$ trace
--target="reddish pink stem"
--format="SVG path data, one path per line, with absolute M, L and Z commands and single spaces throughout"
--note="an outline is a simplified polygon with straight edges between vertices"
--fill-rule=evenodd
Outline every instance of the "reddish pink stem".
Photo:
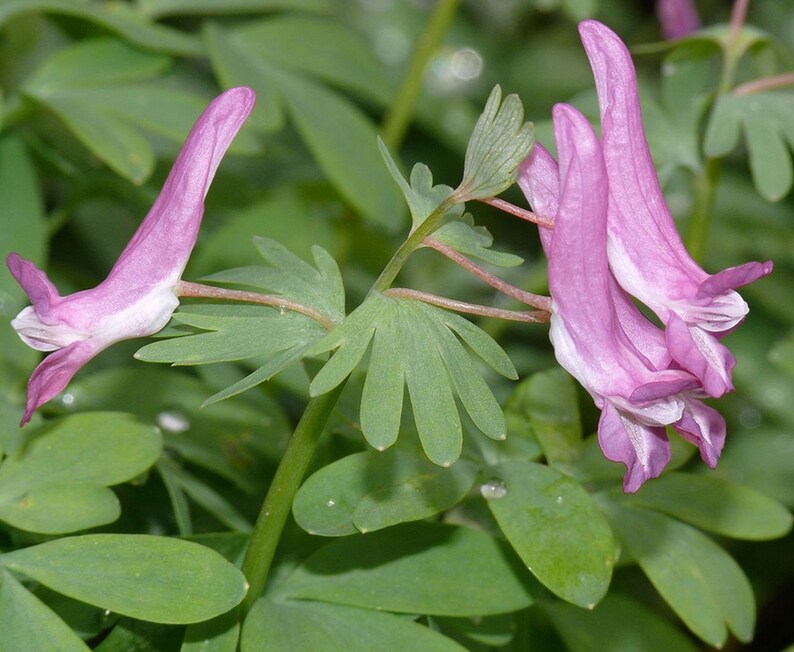
M 422 241 L 424 245 L 441 253 L 457 264 L 499 291 L 521 302 L 548 312 L 551 308 L 551 301 L 550 297 L 534 294 L 521 289 L 490 273 L 454 249 L 434 238 L 429 237 Z
M 743 96 L 774 89 L 794 85 L 794 72 L 787 73 L 763 78 L 737 86 L 733 91 L 733 95 L 738 96 Z
M 391 297 L 416 300 L 426 303 L 458 312 L 490 317 L 507 320 L 534 323 L 545 323 L 549 321 L 550 313 L 541 310 L 531 311 L 516 311 L 494 308 L 455 300 L 407 288 L 389 288 L 383 294 Z
M 490 205 L 498 209 L 522 219 L 546 228 L 553 228 L 554 224 L 552 219 L 542 217 L 531 211 L 519 207 L 504 200 L 496 198 L 478 200 L 484 203 Z
M 336 326 L 330 319 L 318 311 L 292 300 L 276 295 L 261 294 L 254 292 L 235 290 L 183 281 L 179 281 L 175 289 L 177 296 L 186 297 L 193 297 L 245 302 L 266 305 L 303 314 L 318 322 L 329 331 Z

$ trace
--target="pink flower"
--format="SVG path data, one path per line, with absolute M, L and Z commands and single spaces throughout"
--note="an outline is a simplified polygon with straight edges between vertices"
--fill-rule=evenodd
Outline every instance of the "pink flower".
M 661 25 L 663 34 L 666 39 L 676 39 L 684 37 L 700 29 L 700 19 L 693 0 L 656 0 L 656 10 L 657 16 Z
M 31 262 L 12 252 L 6 260 L 11 273 L 30 298 L 32 305 L 23 309 L 11 323 L 23 341 L 36 350 L 53 351 L 33 371 L 28 383 L 26 409 L 20 425 L 28 421 L 35 410 L 63 390 L 77 371 L 98 353 L 118 341 L 154 334 L 165 326 L 178 304 L 175 290 L 196 240 L 204 208 L 204 200 L 215 173 L 229 145 L 253 108 L 256 96 L 251 89 L 242 87 L 229 90 L 214 99 L 196 122 L 178 156 L 157 200 L 105 280 L 96 287 L 62 297 L 44 273 Z
M 610 265 L 620 285 L 654 311 L 666 326 L 665 335 L 669 352 L 678 364 L 698 377 L 706 394 L 717 397 L 733 389 L 731 377 L 735 359 L 719 339 L 741 324 L 749 308 L 735 289 L 771 273 L 772 262 L 751 262 L 710 275 L 700 268 L 685 249 L 663 197 L 643 128 L 635 71 L 628 50 L 616 34 L 598 21 L 583 21 L 578 28 L 594 74 L 601 112 L 602 144 L 609 189 L 608 252 Z
M 664 426 L 672 424 L 681 435 L 697 444 L 705 461 L 714 467 L 724 442 L 725 424 L 718 413 L 698 400 L 699 383 L 690 373 L 668 368 L 671 362 L 662 333 L 642 315 L 612 277 L 607 260 L 607 226 L 610 188 L 601 145 L 586 119 L 572 107 L 558 104 L 554 110 L 555 137 L 560 158 L 559 170 L 550 155 L 538 144 L 522 167 L 518 182 L 537 214 L 555 215 L 554 230 L 541 229 L 541 238 L 549 260 L 549 284 L 552 298 L 551 337 L 559 363 L 587 389 L 602 412 L 598 428 L 599 442 L 607 458 L 627 465 L 623 490 L 634 493 L 647 479 L 658 476 L 670 460 L 670 449 Z

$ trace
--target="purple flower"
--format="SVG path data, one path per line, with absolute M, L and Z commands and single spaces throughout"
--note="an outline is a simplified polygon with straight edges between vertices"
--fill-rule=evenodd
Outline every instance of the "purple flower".
M 700 28 L 700 19 L 693 0 L 656 0 L 656 13 L 662 28 L 663 35 L 667 39 L 678 39 L 686 36 Z
M 609 188 L 608 254 L 613 273 L 622 287 L 653 310 L 666 326 L 665 334 L 669 351 L 676 362 L 699 378 L 706 394 L 717 397 L 733 389 L 731 377 L 735 359 L 719 339 L 741 324 L 749 308 L 735 289 L 771 273 L 772 262 L 752 262 L 709 275 L 690 257 L 683 245 L 663 196 L 644 133 L 635 72 L 628 50 L 616 34 L 598 21 L 583 21 L 578 28 L 594 73 L 601 112 L 602 143 Z
M 624 491 L 635 492 L 647 479 L 658 476 L 670 460 L 670 449 L 664 426 L 673 425 L 683 436 L 698 445 L 701 455 L 710 466 L 715 465 L 724 441 L 725 423 L 717 412 L 698 400 L 699 382 L 686 371 L 668 368 L 671 361 L 662 333 L 642 315 L 611 275 L 607 257 L 607 228 L 609 200 L 609 184 L 601 145 L 585 117 L 568 105 L 557 105 L 554 110 L 555 137 L 560 158 L 559 170 L 550 155 L 538 144 L 522 167 L 518 182 L 536 212 L 545 216 L 555 215 L 554 230 L 541 229 L 541 238 L 549 260 L 549 283 L 552 299 L 550 335 L 558 362 L 586 388 L 602 412 L 598 428 L 599 442 L 606 458 L 626 464 Z
M 52 352 L 35 368 L 28 382 L 26 409 L 20 425 L 27 422 L 35 410 L 64 389 L 76 372 L 99 352 L 121 340 L 154 334 L 165 326 L 178 304 L 175 290 L 196 240 L 203 213 L 205 197 L 215 173 L 229 145 L 253 108 L 256 96 L 251 89 L 242 87 L 229 90 L 217 97 L 198 119 L 180 152 L 157 200 L 105 280 L 96 287 L 62 297 L 44 273 L 31 262 L 13 253 L 6 258 L 11 273 L 30 298 L 32 305 L 23 309 L 11 323 L 23 341 L 34 349 Z

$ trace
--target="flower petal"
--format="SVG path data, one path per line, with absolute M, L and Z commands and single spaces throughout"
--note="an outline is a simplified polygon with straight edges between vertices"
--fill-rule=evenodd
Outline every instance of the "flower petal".
M 560 181 L 557 163 L 548 151 L 540 143 L 535 143 L 530 154 L 520 167 L 517 182 L 535 213 L 547 219 L 554 219 L 558 211 L 559 203 L 559 189 Z M 547 256 L 554 230 L 539 226 L 538 229 L 542 245 Z
M 60 299 L 60 295 L 55 287 L 49 280 L 45 272 L 41 270 L 33 263 L 15 253 L 10 253 L 6 259 L 7 265 L 11 273 L 21 287 L 27 294 L 37 313 L 41 316 L 45 316 L 52 305 L 57 303 Z
M 723 417 L 715 410 L 699 400 L 689 398 L 685 400 L 686 406 L 681 420 L 673 426 L 681 436 L 697 446 L 703 461 L 711 468 L 715 468 L 724 445 L 726 434 L 726 423 Z
M 39 407 L 51 399 L 64 389 L 77 371 L 98 353 L 106 347 L 94 340 L 89 340 L 74 343 L 50 354 L 39 364 L 33 372 L 28 382 L 26 408 L 20 426 L 28 422 L 33 412 Z
M 667 345 L 673 357 L 680 365 L 693 374 L 701 381 L 704 392 L 709 396 L 716 398 L 734 389 L 731 377 L 736 360 L 729 350 L 713 335 L 696 326 L 689 325 L 673 314 L 668 322 L 665 334 Z
M 598 426 L 598 438 L 599 444 L 607 459 L 625 464 L 627 470 L 624 477 L 623 488 L 626 493 L 635 493 L 645 481 L 659 476 L 671 459 L 671 449 L 663 427 L 650 427 L 642 424 L 607 402 L 604 407 Z
M 120 256 L 104 283 L 113 293 L 120 287 L 145 289 L 164 283 L 175 284 L 180 278 L 196 240 L 204 208 L 204 200 L 217 169 L 226 151 L 253 108 L 255 100 L 255 93 L 250 88 L 240 87 L 228 90 L 213 100 L 194 125 L 182 148 L 156 201 L 137 231 Z
M 737 288 L 751 283 L 771 273 L 773 266 L 772 260 L 763 263 L 751 262 L 723 270 L 707 278 L 697 289 L 696 299 L 704 299 L 715 298 Z

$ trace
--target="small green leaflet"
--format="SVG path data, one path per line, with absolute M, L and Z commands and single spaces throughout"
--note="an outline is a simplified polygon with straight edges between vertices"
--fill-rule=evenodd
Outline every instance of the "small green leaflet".
M 725 156 L 735 148 L 743 130 L 749 154 L 749 162 L 754 183 L 759 193 L 770 201 L 777 201 L 783 198 L 790 190 L 794 181 L 790 148 L 794 147 L 794 92 L 767 92 L 744 95 L 725 95 L 717 100 L 705 135 L 704 148 L 707 155 L 713 157 Z
M 501 193 L 514 183 L 518 172 L 518 166 L 529 154 L 535 141 L 533 124 L 523 122 L 523 105 L 516 94 L 509 95 L 502 101 L 501 88 L 497 85 L 493 89 L 471 136 L 466 153 L 463 178 L 456 192 L 461 201 L 493 197 Z
M 305 315 L 275 307 L 255 305 L 208 305 L 185 308 L 174 314 L 173 319 L 177 324 L 167 335 L 177 335 L 182 327 L 189 327 L 188 335 L 181 337 L 171 337 L 145 346 L 136 353 L 136 358 L 151 362 L 169 362 L 175 365 L 191 365 L 256 358 L 259 368 L 244 378 L 207 399 L 205 405 L 236 395 L 261 383 L 300 360 L 311 345 L 326 333 L 326 329 L 318 322 Z M 314 310 L 331 323 L 340 323 L 344 317 L 344 289 L 338 268 L 332 257 L 321 247 L 312 248 L 316 269 L 275 241 L 257 237 L 254 242 L 269 266 L 251 266 L 218 273 L 206 278 L 221 284 L 234 284 L 255 288 L 297 302 Z
M 410 183 L 405 180 L 384 142 L 379 137 L 378 142 L 381 155 L 391 175 L 404 195 L 412 216 L 412 225 L 414 229 L 429 217 L 452 193 L 452 189 L 448 186 L 441 184 L 433 186 L 433 178 L 431 170 L 424 163 L 418 163 L 413 166 L 410 176 Z M 453 202 L 447 210 L 448 214 L 454 217 L 460 217 L 463 212 L 463 204 Z
M 313 355 L 337 349 L 309 386 L 312 397 L 324 394 L 338 385 L 356 368 L 371 345 L 371 353 L 361 401 L 360 421 L 364 436 L 371 445 L 381 451 L 393 444 L 398 437 L 403 406 L 403 385 L 407 387 L 420 440 L 428 459 L 437 464 L 448 467 L 459 457 L 462 445 L 462 428 L 455 397 L 459 399 L 474 424 L 485 434 L 494 439 L 505 438 L 505 422 L 502 410 L 460 340 L 493 369 L 507 378 L 516 378 L 515 369 L 506 354 L 490 336 L 460 316 L 420 302 L 373 294 L 339 326 L 311 349 Z
M 487 263 L 501 267 L 516 267 L 524 262 L 522 258 L 513 254 L 491 250 L 490 248 L 493 243 L 493 237 L 485 227 L 474 225 L 471 215 L 467 213 L 458 221 L 449 222 L 443 225 L 433 233 L 432 237 L 453 248 L 464 255 L 481 260 Z

